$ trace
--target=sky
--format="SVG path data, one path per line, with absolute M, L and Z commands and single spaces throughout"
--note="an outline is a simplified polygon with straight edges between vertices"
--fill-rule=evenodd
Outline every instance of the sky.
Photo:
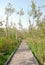
M 31 11 L 30 4 L 31 6 L 31 1 L 33 0 L 0 0 L 0 20 L 1 18 L 4 19 L 6 18 L 5 12 L 5 8 L 8 4 L 10 2 L 14 8 L 18 11 L 22 8 L 23 8 L 24 12 L 24 14 L 21 18 L 22 21 L 21 22 L 24 28 L 28 28 L 28 24 L 27 20 L 28 22 L 28 17 L 27 13 L 29 9 L 29 7 Z M 9 23 L 10 25 L 11 22 L 16 24 L 17 28 L 18 27 L 19 19 L 19 15 L 15 14 L 17 13 L 15 11 L 9 18 L 8 24 Z M 45 5 L 45 0 L 34 0 L 38 8 L 38 6 L 40 6 Z M 42 7 L 41 12 L 43 12 L 43 16 L 45 16 L 45 8 L 43 8 Z

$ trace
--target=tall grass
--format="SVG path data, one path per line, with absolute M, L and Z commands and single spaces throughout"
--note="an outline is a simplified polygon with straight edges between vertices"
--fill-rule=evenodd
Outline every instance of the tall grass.
M 45 65 L 45 36 L 40 36 L 42 35 L 38 33 L 40 32 L 35 32 L 34 34 L 34 31 L 32 35 L 32 33 L 28 35 L 30 36 L 26 38 L 26 41 L 29 47 L 29 49 L 30 47 L 32 51 L 37 58 L 40 63 L 40 64 Z
M 5 61 L 8 59 L 11 54 L 17 47 L 20 43 L 21 40 L 20 35 L 16 41 L 16 37 L 15 30 L 14 32 L 12 28 L 11 32 L 9 29 L 8 33 L 8 37 L 7 38 L 5 34 L 4 37 L 2 34 L 0 37 L 0 65 L 4 65 Z M 4 33 L 3 32 L 3 34 L 4 34 Z M 20 38 L 20 39 L 19 40 L 19 38 Z
M 6 37 L 2 37 L 1 39 L 0 37 L 0 65 L 3 65 L 4 63 L 10 55 L 16 48 L 18 44 L 19 44 L 17 40 L 15 39 L 8 38 L 8 40 Z

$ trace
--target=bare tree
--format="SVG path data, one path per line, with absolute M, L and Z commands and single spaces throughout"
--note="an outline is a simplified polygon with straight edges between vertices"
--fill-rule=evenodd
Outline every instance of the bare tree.
M 19 26 L 19 29 L 22 28 L 21 20 L 21 16 L 25 15 L 24 14 L 23 7 L 21 10 L 16 13 L 19 15 L 19 24 L 18 22 Z M 17 29 L 16 31 L 16 40 L 17 38 Z
M 18 12 L 17 13 L 19 16 L 19 25 L 20 27 L 18 28 L 22 28 L 21 20 L 21 16 L 25 15 L 24 14 L 23 8 Z
M 10 16 L 11 16 L 14 11 L 14 9 L 11 4 L 12 3 L 8 3 L 7 7 L 5 8 L 6 20 L 6 36 L 8 36 L 8 20 Z
M 16 41 L 17 39 L 17 30 L 15 22 L 13 28 L 14 26 L 14 32 L 16 32 Z

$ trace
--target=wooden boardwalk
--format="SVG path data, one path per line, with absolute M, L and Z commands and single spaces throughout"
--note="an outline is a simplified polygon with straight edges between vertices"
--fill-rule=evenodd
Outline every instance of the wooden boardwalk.
M 25 42 L 23 40 L 21 44 L 16 52 L 8 65 L 39 65 L 37 61 L 33 55 L 31 51 L 30 49 L 29 51 L 29 49 Z

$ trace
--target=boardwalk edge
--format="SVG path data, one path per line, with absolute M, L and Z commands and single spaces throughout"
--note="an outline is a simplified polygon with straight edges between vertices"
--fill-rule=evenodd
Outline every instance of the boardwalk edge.
M 20 41 L 20 43 L 12 53 L 4 64 L 4 65 L 8 65 L 12 58 L 14 54 L 15 54 L 21 43 Z

